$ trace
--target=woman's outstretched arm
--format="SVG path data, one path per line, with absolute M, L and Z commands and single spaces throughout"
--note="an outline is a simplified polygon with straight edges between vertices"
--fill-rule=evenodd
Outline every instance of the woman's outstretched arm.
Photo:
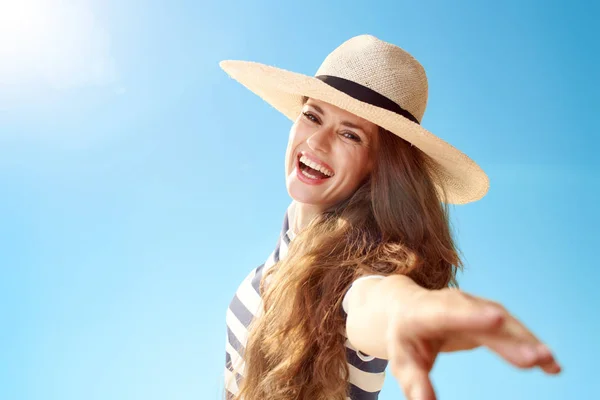
M 349 341 L 361 352 L 389 360 L 391 372 L 399 382 L 408 399 L 430 400 L 436 398 L 429 377 L 429 373 L 439 352 L 446 352 L 472 349 L 481 346 L 486 346 L 516 367 L 527 368 L 538 366 L 548 373 L 557 374 L 561 369 L 548 348 L 501 305 L 492 301 L 470 295 L 458 289 L 425 290 L 405 276 L 395 275 L 380 279 L 364 280 L 357 282 L 348 293 L 347 304 L 347 332 Z

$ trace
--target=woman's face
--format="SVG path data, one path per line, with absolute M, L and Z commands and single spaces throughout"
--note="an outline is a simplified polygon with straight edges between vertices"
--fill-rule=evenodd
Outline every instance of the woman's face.
M 321 101 L 309 98 L 291 129 L 286 154 L 286 184 L 289 195 L 295 200 L 301 203 L 319 206 L 324 210 L 350 197 L 372 170 L 373 163 L 371 150 L 376 144 L 378 129 L 376 125 L 342 109 Z

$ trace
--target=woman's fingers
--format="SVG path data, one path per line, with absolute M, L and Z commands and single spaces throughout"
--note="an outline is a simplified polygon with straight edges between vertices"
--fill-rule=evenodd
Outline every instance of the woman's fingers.
M 415 313 L 410 324 L 414 327 L 417 338 L 443 339 L 442 351 L 453 351 L 471 349 L 482 345 L 488 347 L 510 363 L 521 368 L 529 368 L 538 366 L 547 373 L 558 373 L 561 369 L 548 348 L 541 343 L 539 339 L 501 305 L 485 299 L 478 298 L 455 289 L 435 291 L 420 300 L 419 307 L 415 307 Z
M 415 297 L 415 302 L 404 308 L 405 312 L 397 315 L 391 326 L 388 350 L 391 372 L 399 382 L 408 400 L 434 400 L 435 394 L 429 376 L 430 371 L 439 351 L 453 351 L 471 349 L 484 345 L 513 365 L 520 368 L 531 368 L 537 366 L 547 373 L 557 374 L 561 369 L 550 350 L 530 331 L 501 305 L 491 301 L 466 294 L 456 289 L 429 292 Z
M 555 358 L 550 349 L 546 345 L 542 345 L 546 349 L 547 355 L 542 357 L 542 360 L 539 365 L 542 370 L 547 373 L 552 374 L 557 374 L 561 372 L 562 368 Z
M 536 347 L 534 343 L 528 343 L 512 338 L 502 337 L 497 334 L 489 334 L 485 335 L 478 335 L 477 340 L 480 345 L 487 347 L 504 359 L 513 365 L 519 368 L 531 368 L 539 364 L 540 358 L 536 350 Z
M 538 349 L 537 350 L 539 354 L 539 361 L 537 365 L 545 372 L 551 374 L 556 374 L 561 372 L 561 368 L 551 351 L 546 345 L 542 344 L 538 344 Z
M 516 318 L 507 312 L 502 306 L 486 301 L 489 305 L 502 310 L 505 315 L 503 319 L 503 323 L 496 329 L 491 330 L 487 332 L 474 335 L 476 340 L 481 344 L 489 348 L 514 365 L 521 368 L 529 368 L 538 366 L 548 373 L 556 373 L 560 372 L 560 368 L 549 348 L 544 344 L 521 322 Z
M 482 321 L 489 321 L 488 325 L 481 323 L 468 330 L 456 331 L 456 335 L 474 339 L 469 341 L 472 349 L 474 344 L 483 345 L 491 349 L 513 365 L 520 368 L 530 368 L 538 366 L 547 373 L 560 373 L 560 367 L 551 352 L 526 326 L 513 316 L 501 305 L 491 301 L 464 294 L 463 292 L 451 291 L 452 299 L 446 301 L 455 308 L 456 317 L 450 311 L 448 319 L 461 319 L 461 315 L 467 312 L 478 312 Z M 452 327 L 449 322 L 447 327 Z
M 474 339 L 481 345 L 489 348 L 514 366 L 521 368 L 531 368 L 537 366 L 547 373 L 552 374 L 560 373 L 561 369 L 552 353 L 548 347 L 542 343 L 521 324 L 511 316 L 505 323 L 507 325 L 512 325 L 512 328 L 507 328 L 494 332 L 474 335 Z M 514 333 L 519 331 L 524 331 L 527 333 Z

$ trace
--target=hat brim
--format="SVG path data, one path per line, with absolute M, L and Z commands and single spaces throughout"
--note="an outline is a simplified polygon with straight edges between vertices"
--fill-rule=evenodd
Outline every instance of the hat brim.
M 468 156 L 419 125 L 391 111 L 362 102 L 332 87 L 316 78 L 267 65 L 249 61 L 225 60 L 220 63 L 221 68 L 230 76 L 294 122 L 301 112 L 303 96 L 320 100 L 352 113 L 385 129 L 408 141 L 428 155 L 435 163 L 435 175 L 439 181 L 435 184 L 444 186 L 444 192 L 440 191 L 441 201 L 451 204 L 465 204 L 481 199 L 489 191 L 489 179 L 485 172 Z

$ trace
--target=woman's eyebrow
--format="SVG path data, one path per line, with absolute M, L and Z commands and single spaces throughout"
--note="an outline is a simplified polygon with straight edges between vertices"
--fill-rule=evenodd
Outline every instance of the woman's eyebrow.
M 364 130 L 362 127 L 355 124 L 351 122 L 347 121 L 343 121 L 342 123 L 341 121 L 341 125 L 347 126 L 347 127 L 360 130 L 364 132 Z
M 341 125 L 351 128 L 360 130 L 364 132 L 366 131 L 360 126 L 353 123 L 349 121 L 343 121 L 342 120 Z M 324 110 L 323 112 L 322 108 L 317 105 L 313 104 L 309 104 L 309 106 L 313 108 L 319 113 L 323 115 L 325 115 Z
M 322 109 L 322 108 L 317 105 L 313 104 L 308 104 L 309 106 L 313 108 L 319 113 L 325 115 L 325 114 Z

